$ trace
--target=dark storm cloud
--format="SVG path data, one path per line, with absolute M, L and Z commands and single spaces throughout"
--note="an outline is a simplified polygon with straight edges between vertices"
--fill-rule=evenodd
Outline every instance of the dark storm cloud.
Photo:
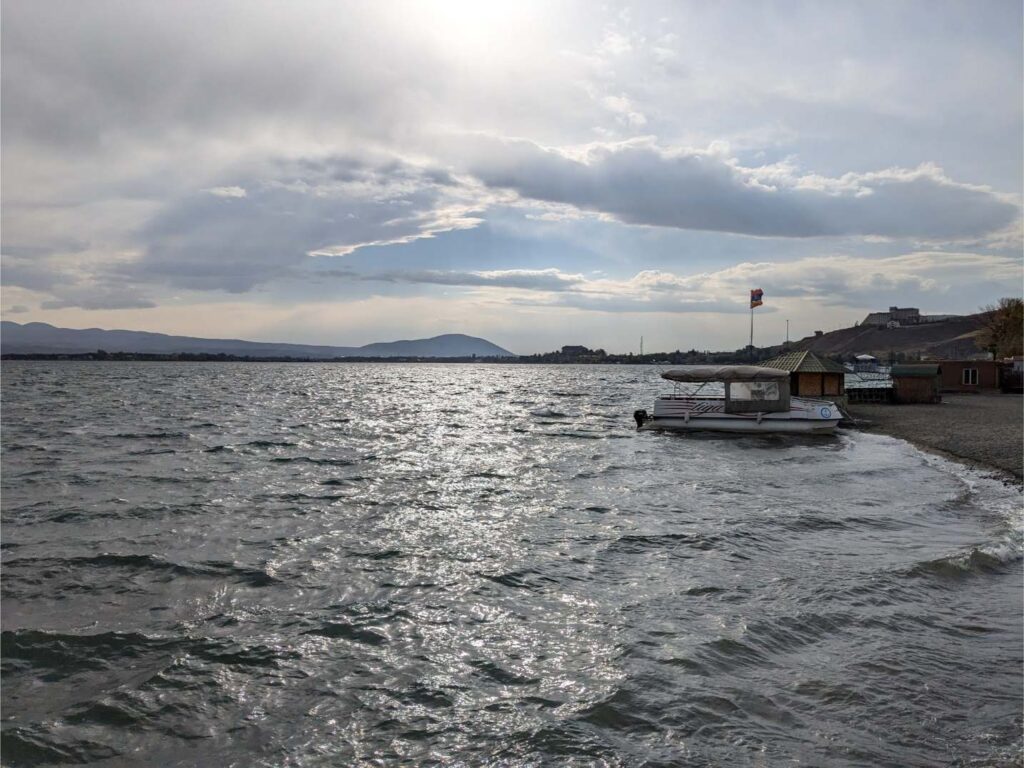
M 488 186 L 511 189 L 526 198 L 563 204 L 608 215 L 626 223 L 772 237 L 804 237 L 853 235 L 951 240 L 983 236 L 1008 226 L 1019 216 L 1019 208 L 987 190 L 951 182 L 935 167 L 846 176 L 836 179 L 797 175 L 785 168 L 744 169 L 720 154 L 693 150 L 667 151 L 647 142 L 594 146 L 580 159 L 529 142 L 476 138 L 471 144 L 470 171 Z

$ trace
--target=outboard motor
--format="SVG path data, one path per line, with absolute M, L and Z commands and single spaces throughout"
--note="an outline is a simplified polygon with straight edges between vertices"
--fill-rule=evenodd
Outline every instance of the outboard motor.
M 633 416 L 639 430 L 643 425 L 649 418 L 647 411 L 644 409 L 639 409 L 634 412 Z

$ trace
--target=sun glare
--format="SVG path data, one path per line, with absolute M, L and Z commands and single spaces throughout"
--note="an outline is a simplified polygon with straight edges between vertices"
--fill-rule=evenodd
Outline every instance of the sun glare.
M 529 41 L 528 34 L 538 28 L 545 15 L 537 4 L 518 2 L 482 2 L 471 0 L 436 0 L 438 1 L 394 6 L 401 15 L 400 22 L 415 36 L 425 38 L 440 46 L 443 52 L 454 56 L 480 55 L 482 64 L 498 50 L 521 46 Z

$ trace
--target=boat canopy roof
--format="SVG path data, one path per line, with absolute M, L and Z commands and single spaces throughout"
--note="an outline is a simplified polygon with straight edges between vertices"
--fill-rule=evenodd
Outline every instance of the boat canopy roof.
M 722 382 L 745 381 L 773 381 L 789 379 L 789 372 L 780 369 L 757 366 L 741 365 L 707 366 L 703 365 L 693 365 L 674 368 L 662 373 L 662 378 L 680 382 Z

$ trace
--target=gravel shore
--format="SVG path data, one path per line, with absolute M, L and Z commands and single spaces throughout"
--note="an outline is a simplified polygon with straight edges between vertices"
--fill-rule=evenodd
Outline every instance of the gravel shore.
M 942 404 L 893 405 L 851 404 L 848 410 L 856 428 L 888 434 L 907 440 L 924 449 L 948 455 L 964 462 L 1009 473 L 1020 480 L 1024 475 L 1024 400 L 1020 395 L 987 394 L 944 394 Z

